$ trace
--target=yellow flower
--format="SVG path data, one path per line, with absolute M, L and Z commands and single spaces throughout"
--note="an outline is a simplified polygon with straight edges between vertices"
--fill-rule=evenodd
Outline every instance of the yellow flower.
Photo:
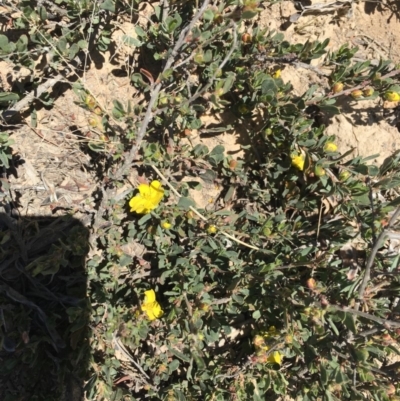
M 131 212 L 135 212 L 139 214 L 145 214 L 149 213 L 158 206 L 164 194 L 164 190 L 161 185 L 159 181 L 156 180 L 151 182 L 151 184 L 140 184 L 138 188 L 139 192 L 137 195 L 130 200 L 129 205 L 131 208 Z
M 268 362 L 273 363 L 279 364 L 280 365 L 282 361 L 282 354 L 280 353 L 281 352 L 275 351 L 273 353 L 268 356 Z
M 336 152 L 338 148 L 336 144 L 332 142 L 327 142 L 324 147 L 324 151 L 327 152 Z
M 281 70 L 280 69 L 276 70 L 273 74 L 272 77 L 276 79 L 281 77 Z
M 305 159 L 304 156 L 300 155 L 292 155 L 291 158 L 292 162 L 292 166 L 302 171 L 304 170 Z
M 385 94 L 385 99 L 389 101 L 394 102 L 400 101 L 400 94 L 392 91 L 387 91 Z
M 141 306 L 141 310 L 146 313 L 147 316 L 150 321 L 160 318 L 163 314 L 163 312 L 160 305 L 156 300 L 156 296 L 154 290 L 148 290 L 146 291 L 145 292 L 145 298 Z
M 163 221 L 165 222 L 162 222 L 161 227 L 165 229 L 170 229 L 172 226 L 172 224 L 167 221 Z

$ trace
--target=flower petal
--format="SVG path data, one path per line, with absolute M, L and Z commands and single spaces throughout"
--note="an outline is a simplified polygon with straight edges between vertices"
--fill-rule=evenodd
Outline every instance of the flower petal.
M 150 312 L 149 310 L 147 313 L 147 314 L 150 320 L 152 320 L 160 318 L 163 314 L 163 312 L 159 303 L 158 302 L 154 302 L 153 307 Z
M 158 205 L 159 201 L 160 202 L 164 195 L 164 190 L 160 182 L 156 180 L 152 181 L 149 187 L 150 198 L 155 205 Z
M 129 203 L 129 205 L 131 208 L 131 212 L 135 212 L 139 214 L 145 214 L 150 212 L 149 207 L 149 201 L 145 199 L 139 195 L 137 195 L 131 199 Z
M 274 351 L 268 358 L 268 362 L 275 363 L 279 364 L 280 365 L 282 360 L 282 356 L 279 351 Z
M 156 295 L 154 291 L 155 290 L 149 290 L 145 291 L 145 298 L 143 303 L 145 304 L 154 303 L 156 300 Z
M 144 197 L 149 196 L 150 194 L 150 186 L 147 184 L 140 184 L 138 187 L 139 193 Z

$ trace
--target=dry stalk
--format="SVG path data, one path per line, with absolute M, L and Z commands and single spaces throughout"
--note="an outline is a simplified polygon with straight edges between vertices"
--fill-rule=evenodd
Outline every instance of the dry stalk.
M 261 249 L 255 246 L 244 242 L 238 239 L 232 235 L 223 230 L 219 229 L 217 230 L 226 237 L 230 239 L 239 244 L 254 250 L 258 250 Z M 169 182 L 166 178 L 156 166 L 152 165 L 151 166 L 154 170 L 169 188 L 175 195 L 178 199 L 182 197 L 179 193 Z M 205 222 L 208 222 L 208 219 L 203 215 L 196 209 L 190 205 L 189 209 Z

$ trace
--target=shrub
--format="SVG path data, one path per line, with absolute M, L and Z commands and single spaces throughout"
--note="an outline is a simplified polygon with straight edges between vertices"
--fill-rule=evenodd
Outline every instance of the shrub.
M 92 245 L 99 250 L 87 263 L 92 319 L 92 371 L 85 387 L 87 399 L 227 400 L 278 400 L 285 396 L 298 400 L 396 399 L 395 372 L 389 362 L 390 354 L 398 354 L 396 308 L 398 255 L 386 247 L 397 221 L 399 199 L 394 191 L 400 181 L 399 154 L 395 154 L 378 167 L 368 162 L 375 157 L 355 157 L 338 152 L 334 137 L 326 136 L 323 121 L 342 111 L 335 103 L 339 97 L 354 101 L 379 98 L 398 102 L 400 70 L 388 60 L 381 60 L 377 66 L 353 60 L 356 50 L 344 45 L 335 52 L 327 52 L 328 41 L 291 45 L 281 34 L 257 28 L 251 23 L 260 10 L 258 1 L 166 2 L 157 6 L 147 26 L 136 26 L 137 38 L 125 38 L 139 53 L 153 56 L 151 73 L 138 57 L 139 66 L 129 79 L 145 96 L 142 102 L 133 106 L 128 99 L 115 99 L 113 110 L 103 110 L 81 80 L 73 85 L 82 107 L 91 112 L 107 139 L 102 144 L 88 142 L 87 152 L 95 152 L 104 182 L 92 228 Z M 29 63 L 11 50 L 28 42 L 39 51 L 50 45 L 59 64 L 74 58 L 87 44 L 80 30 L 46 38 L 40 26 L 48 3 L 35 10 L 27 5 L 18 23 L 25 28 L 35 25 L 39 30 L 19 44 L 0 42 L 4 54 L 15 62 Z M 76 24 L 87 16 L 98 29 L 95 39 L 99 51 L 107 51 L 117 15 L 127 15 L 139 5 L 107 0 L 101 3 L 86 1 L 78 11 L 75 1 L 63 1 L 58 4 Z M 296 97 L 290 84 L 281 80 L 280 71 L 291 64 L 311 68 L 310 61 L 323 55 L 332 72 L 323 86 L 312 85 L 306 93 Z M 243 156 L 228 155 L 222 144 L 210 149 L 202 143 L 192 146 L 193 134 L 205 131 L 202 119 L 206 114 L 220 115 L 229 111 L 230 121 L 207 130 L 210 134 L 244 132 Z M 221 190 L 212 207 L 199 209 L 193 199 L 193 191 L 216 184 Z M 142 183 L 123 197 L 116 195 L 130 170 L 135 167 Z M 161 194 L 151 195 L 152 182 L 162 183 Z M 352 255 L 344 257 L 346 245 Z

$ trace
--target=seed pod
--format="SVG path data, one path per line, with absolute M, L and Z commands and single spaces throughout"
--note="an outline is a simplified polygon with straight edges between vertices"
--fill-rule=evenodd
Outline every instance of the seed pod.
M 92 127 L 97 127 L 98 125 L 98 120 L 96 118 L 92 117 L 90 117 L 88 121 L 89 125 Z
M 223 18 L 221 14 L 215 14 L 214 19 L 215 20 L 213 20 L 215 24 L 221 24 L 223 22 Z
M 307 281 L 307 286 L 310 290 L 314 290 L 316 286 L 316 282 L 314 278 L 309 278 Z
M 355 90 L 351 92 L 351 97 L 352 95 L 353 99 L 357 99 L 361 97 L 362 97 L 363 93 L 361 90 Z
M 367 88 L 363 90 L 363 94 L 365 97 L 369 97 L 373 95 L 374 93 L 374 89 L 372 88 Z
M 93 110 L 96 106 L 96 101 L 91 95 L 87 95 L 89 96 L 86 96 L 85 101 L 86 106 L 91 110 Z
M 273 131 L 272 130 L 271 128 L 268 128 L 264 130 L 263 135 L 264 139 L 267 139 L 269 135 L 271 135 Z
M 244 33 L 241 38 L 242 42 L 243 43 L 247 44 L 252 42 L 252 36 L 248 33 Z
M 336 94 L 337 93 L 341 92 L 342 91 L 344 87 L 343 83 L 339 82 L 337 82 L 337 83 L 333 85 L 332 90 L 332 92 Z
M 232 160 L 229 162 L 229 166 L 230 170 L 235 170 L 237 166 L 238 163 L 237 160 Z
M 326 171 L 325 170 L 322 166 L 318 165 L 316 165 L 314 170 L 315 176 L 320 177 L 326 175 Z
M 96 115 L 101 115 L 102 113 L 102 112 L 101 108 L 97 106 L 97 108 L 96 106 L 94 110 L 93 110 Z

